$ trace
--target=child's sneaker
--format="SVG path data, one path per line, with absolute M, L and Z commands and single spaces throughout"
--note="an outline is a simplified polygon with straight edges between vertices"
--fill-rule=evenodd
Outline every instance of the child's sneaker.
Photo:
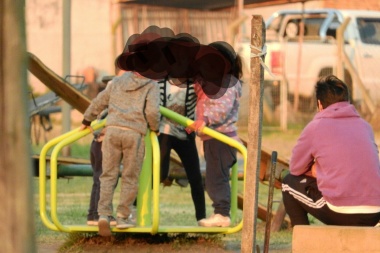
M 200 226 L 207 227 L 229 227 L 231 222 L 229 217 L 228 216 L 224 216 L 220 214 L 213 214 L 208 218 L 202 219 L 198 221 L 198 225 Z
M 98 226 L 98 224 L 99 216 L 98 218 L 92 219 L 87 220 L 87 225 L 90 226 Z M 116 226 L 116 220 L 113 216 L 109 216 L 110 227 L 111 226 Z
M 97 214 L 89 215 L 91 214 L 87 215 L 87 225 L 90 226 L 98 226 L 98 222 L 99 216 Z
M 122 229 L 127 228 L 135 227 L 136 225 L 136 224 L 133 220 L 132 221 L 130 217 L 126 218 L 118 217 L 116 219 L 117 223 L 116 228 Z
M 110 221 L 108 216 L 105 216 L 101 215 L 98 221 L 99 235 L 104 236 L 110 236 L 112 235 L 110 227 Z
M 90 226 L 98 226 L 98 220 L 87 220 L 87 225 Z
M 129 216 L 130 217 L 128 217 L 131 222 L 131 223 L 136 225 L 137 221 L 137 211 L 135 207 L 133 207 L 132 209 L 131 207 L 131 212 Z

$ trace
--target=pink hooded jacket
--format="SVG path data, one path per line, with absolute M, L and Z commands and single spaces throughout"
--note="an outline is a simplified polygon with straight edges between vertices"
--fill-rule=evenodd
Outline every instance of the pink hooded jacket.
M 314 118 L 305 128 L 302 132 L 292 152 L 292 156 L 290 162 L 290 173 L 294 175 L 301 175 L 308 171 L 315 160 L 318 189 L 322 192 L 326 201 L 336 206 L 357 206 L 361 205 L 380 206 L 380 169 L 378 151 L 371 126 L 359 116 L 353 105 L 346 102 L 340 102 L 329 106 L 316 114 Z

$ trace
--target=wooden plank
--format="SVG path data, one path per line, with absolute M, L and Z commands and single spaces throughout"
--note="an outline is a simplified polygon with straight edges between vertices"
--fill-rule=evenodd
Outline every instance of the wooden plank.
M 283 223 L 285 222 L 287 223 L 287 227 L 291 227 L 291 224 L 290 219 L 285 217 L 286 215 L 285 207 L 283 202 L 282 199 L 273 218 L 271 226 L 271 231 L 279 231 L 281 228 Z
M 257 217 L 262 220 L 265 221 L 266 219 L 266 207 L 263 206 L 259 204 L 258 207 L 258 213 Z M 244 199 L 243 195 L 239 194 L 238 197 L 238 208 L 242 210 L 243 210 Z
M 283 204 L 282 200 L 281 202 L 277 210 L 277 211 L 272 213 L 273 217 L 273 223 L 272 221 L 271 231 L 279 231 L 281 228 L 283 223 L 285 223 L 285 226 L 289 227 L 291 226 L 290 219 L 286 217 L 285 218 L 286 213 Z M 257 218 L 258 218 L 263 221 L 266 221 L 267 208 L 264 205 L 258 204 Z M 242 210 L 243 210 L 244 203 L 244 199 L 243 195 L 239 194 L 238 197 L 238 208 Z
M 36 56 L 31 53 L 27 53 L 28 61 L 28 68 L 30 72 L 50 89 L 74 108 L 78 110 L 79 112 L 84 113 L 90 103 L 90 100 L 69 83 L 59 76 L 39 60 Z
M 260 169 L 259 178 L 261 182 L 268 181 L 269 177 L 271 160 L 271 155 L 272 151 L 270 151 L 262 147 L 261 146 L 260 165 Z M 279 155 L 277 158 L 277 163 L 275 177 L 276 178 L 275 183 L 275 187 L 279 189 L 281 188 L 281 174 L 282 174 L 284 170 L 288 170 L 289 166 L 289 161 Z M 247 147 L 247 141 L 244 139 L 240 138 L 244 145 Z

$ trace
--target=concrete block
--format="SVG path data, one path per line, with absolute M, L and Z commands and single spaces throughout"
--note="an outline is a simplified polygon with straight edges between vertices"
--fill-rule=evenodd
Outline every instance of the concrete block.
M 380 228 L 370 227 L 339 226 L 316 226 L 298 225 L 293 228 L 292 245 L 292 253 L 380 253 Z

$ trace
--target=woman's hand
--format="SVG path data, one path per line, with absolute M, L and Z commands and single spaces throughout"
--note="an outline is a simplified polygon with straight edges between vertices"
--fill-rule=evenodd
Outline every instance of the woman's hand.
M 316 169 L 316 164 L 314 163 L 311 168 L 311 173 L 314 178 L 316 178 L 317 177 L 316 172 L 317 174 Z
M 314 178 L 318 177 L 316 175 L 316 165 L 317 164 L 313 163 L 309 170 L 304 174 L 307 176 L 314 177 Z

